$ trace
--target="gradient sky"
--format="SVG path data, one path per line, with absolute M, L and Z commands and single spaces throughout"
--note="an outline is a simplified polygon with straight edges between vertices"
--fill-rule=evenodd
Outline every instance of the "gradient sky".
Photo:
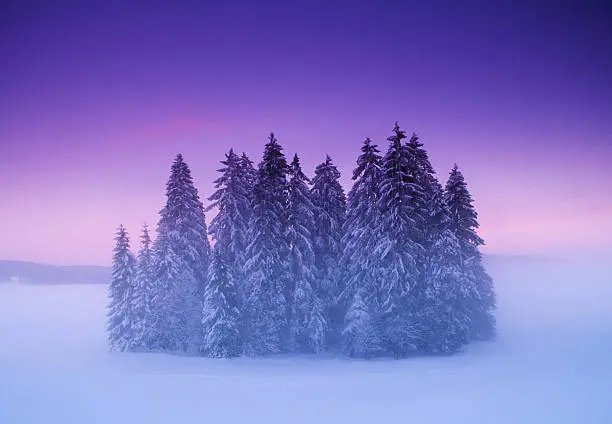
M 0 5 L 0 258 L 29 260 L 58 264 L 109 264 L 116 224 L 124 223 L 135 237 L 144 220 L 154 225 L 164 201 L 165 184 L 175 153 L 183 152 L 203 198 L 209 197 L 219 162 L 230 147 L 246 152 L 258 163 L 267 134 L 273 130 L 288 155 L 299 151 L 308 174 L 329 153 L 341 170 L 346 189 L 362 141 L 367 135 L 386 148 L 394 121 L 420 135 L 442 180 L 455 161 L 460 164 L 475 200 L 488 253 L 545 253 L 612 246 L 612 13 L 603 2 L 383 2 L 292 1 L 154 2 L 11 2 Z

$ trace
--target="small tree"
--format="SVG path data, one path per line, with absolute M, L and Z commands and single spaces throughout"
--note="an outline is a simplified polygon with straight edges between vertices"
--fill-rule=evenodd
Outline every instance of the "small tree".
M 202 322 L 203 328 L 203 336 L 202 351 L 206 356 L 218 358 L 227 357 L 234 357 L 240 355 L 243 349 L 240 331 L 240 315 L 238 293 L 229 269 L 221 252 L 214 247 L 212 256 L 212 260 L 209 266 L 208 283 L 204 297 L 203 318 Z
M 148 225 L 144 223 L 140 240 L 140 247 L 138 255 L 136 282 L 133 300 L 133 307 L 135 319 L 134 338 L 134 348 L 137 349 L 145 350 L 150 348 L 150 328 L 152 321 L 151 297 L 153 289 L 154 278 L 153 271 L 153 261 L 152 242 L 150 237 Z
M 115 239 L 116 243 L 114 250 L 112 265 L 112 275 L 109 287 L 109 298 L 107 327 L 108 339 L 111 351 L 127 351 L 132 347 L 134 339 L 134 313 L 132 309 L 132 303 L 134 294 L 135 278 L 135 269 L 136 261 L 133 255 L 130 251 L 130 245 L 129 236 L 124 226 L 120 225 L 117 230 Z
M 193 310 L 197 305 L 192 289 L 196 284 L 190 267 L 182 258 L 174 252 L 172 245 L 164 233 L 158 234 L 154 248 L 153 288 L 151 298 L 152 319 L 150 329 L 150 345 L 152 350 L 181 353 L 190 352 L 193 341 L 193 331 L 192 327 Z
M 349 356 L 360 358 L 368 358 L 380 353 L 381 343 L 377 329 L 369 307 L 364 300 L 364 294 L 361 289 L 354 296 L 347 312 L 345 319 L 346 324 L 342 332 L 343 350 Z

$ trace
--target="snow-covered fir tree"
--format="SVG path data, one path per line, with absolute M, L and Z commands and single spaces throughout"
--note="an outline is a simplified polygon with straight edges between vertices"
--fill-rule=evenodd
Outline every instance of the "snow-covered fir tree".
M 289 348 L 289 315 L 288 300 L 290 291 L 287 261 L 289 249 L 286 238 L 288 193 L 287 180 L 288 166 L 281 147 L 272 133 L 264 150 L 263 159 L 259 166 L 257 178 L 253 191 L 253 209 L 249 227 L 249 235 L 250 243 L 247 249 L 247 257 L 245 265 L 245 274 L 247 294 L 246 305 L 247 326 L 245 344 L 245 352 L 250 355 L 261 355 L 280 352 Z
M 243 350 L 243 345 L 241 337 L 241 313 L 239 309 L 240 305 L 238 292 L 229 267 L 226 262 L 223 252 L 215 246 L 212 253 L 212 259 L 209 266 L 208 283 L 205 292 L 203 304 L 203 317 L 202 321 L 203 331 L 203 338 L 201 350 L 204 355 L 217 358 L 240 356 Z
M 191 268 L 198 285 L 198 289 L 203 292 L 207 275 L 210 250 L 207 227 L 205 219 L 204 208 L 194 184 L 190 169 L 184 160 L 182 155 L 178 153 L 171 168 L 171 173 L 166 188 L 166 205 L 160 212 L 160 219 L 158 225 L 158 234 L 166 232 L 169 236 L 169 240 L 175 253 L 181 256 Z
M 145 222 L 142 229 L 142 233 L 140 239 L 140 248 L 138 253 L 137 262 L 136 284 L 133 299 L 133 309 L 135 318 L 134 335 L 134 349 L 147 350 L 150 345 L 150 329 L 152 320 L 151 297 L 154 279 L 153 272 L 153 260 L 152 243 L 148 226 Z
M 419 187 L 412 202 L 415 208 L 414 219 L 414 228 L 412 232 L 412 239 L 422 247 L 420 253 L 416 258 L 417 267 L 419 275 L 412 289 L 412 297 L 418 298 L 414 307 L 418 310 L 421 306 L 418 299 L 424 292 L 426 288 L 425 283 L 425 276 L 428 257 L 433 244 L 436 236 L 433 232 L 432 221 L 434 216 L 439 213 L 435 209 L 439 206 L 435 202 L 436 191 L 441 188 L 430 160 L 428 154 L 416 133 L 413 133 L 406 145 L 408 155 L 409 171 L 413 178 L 413 182 Z
M 292 295 L 290 300 L 291 310 L 291 350 L 302 352 L 319 352 L 324 348 L 327 329 L 326 313 L 324 305 L 318 294 L 313 246 L 314 216 L 314 207 L 310 197 L 309 180 L 303 172 L 296 153 L 291 163 L 289 171 L 290 177 L 288 185 L 288 191 L 289 195 L 287 220 L 288 224 L 286 237 L 289 248 L 289 256 L 288 260 Z
M 379 195 L 378 202 L 379 216 L 376 233 L 377 239 L 374 249 L 376 269 L 373 270 L 380 279 L 378 298 L 380 313 L 379 324 L 383 333 L 381 337 L 385 346 L 385 350 L 395 356 L 403 356 L 416 348 L 415 342 L 418 335 L 414 312 L 416 300 L 411 292 L 420 279 L 418 261 L 422 255 L 423 247 L 419 242 L 418 228 L 417 224 L 423 212 L 419 209 L 422 204 L 422 188 L 416 181 L 413 161 L 408 150 L 402 141 L 406 136 L 396 123 L 393 136 L 389 137 L 390 145 L 382 161 L 382 174 L 378 184 Z
M 347 214 L 342 242 L 343 248 L 341 267 L 344 282 L 340 302 L 346 312 L 344 319 L 344 329 L 342 333 L 342 350 L 350 356 L 364 357 L 372 355 L 380 350 L 380 340 L 375 331 L 376 313 L 378 309 L 377 298 L 378 282 L 374 264 L 373 248 L 377 238 L 375 233 L 378 216 L 377 204 L 379 179 L 381 174 L 381 158 L 377 146 L 368 137 L 364 142 L 352 178 L 355 182 L 348 194 L 347 205 Z
M 479 247 L 484 244 L 484 240 L 475 232 L 479 226 L 477 219 L 477 213 L 473 205 L 473 201 L 464 178 L 456 164 L 450 173 L 445 189 L 445 199 L 449 209 L 450 229 L 456 237 L 459 243 L 461 259 L 465 275 L 471 283 L 469 301 L 468 305 L 471 319 L 470 335 L 471 339 L 480 340 L 492 339 L 495 335 L 495 318 L 493 314 L 496 303 L 496 297 L 493 285 L 493 281 L 484 268 Z
M 168 343 L 167 349 L 177 349 L 193 354 L 197 352 L 201 343 L 202 298 L 206 282 L 210 250 L 203 206 L 193 182 L 190 170 L 180 153 L 174 161 L 166 188 L 166 205 L 160 212 L 160 219 L 158 224 L 156 245 L 155 272 L 155 290 L 164 290 L 160 285 L 173 284 L 170 297 L 156 293 L 160 298 L 169 301 L 169 305 L 155 305 L 163 310 L 168 309 L 181 318 L 182 329 L 174 328 L 175 324 L 165 323 L 161 327 L 173 334 L 176 340 L 170 341 L 171 333 L 160 338 Z
M 124 226 L 120 225 L 117 230 L 115 240 L 115 245 L 112 262 L 112 274 L 108 293 L 109 299 L 106 328 L 109 345 L 112 351 L 126 351 L 132 348 L 134 337 L 134 324 L 135 320 L 133 306 L 134 287 L 136 283 L 136 259 L 130 251 L 130 242 L 128 233 Z
M 229 276 L 240 292 L 244 287 L 242 274 L 245 260 L 245 251 L 248 244 L 248 231 L 252 192 L 249 171 L 245 166 L 244 161 L 248 161 L 247 157 L 240 158 L 231 148 L 225 160 L 220 163 L 224 166 L 217 171 L 222 174 L 215 182 L 216 191 L 207 199 L 212 202 L 206 210 L 217 209 L 217 213 L 210 223 L 209 232 L 215 242 L 215 248 L 228 268 Z
M 311 193 L 315 216 L 314 247 L 318 294 L 326 307 L 327 318 L 329 323 L 328 342 L 332 345 L 337 345 L 343 322 L 343 311 L 338 299 L 343 290 L 340 266 L 341 256 L 343 251 L 342 242 L 346 217 L 346 197 L 340 182 L 340 173 L 328 155 L 325 161 L 316 167 L 311 189 Z

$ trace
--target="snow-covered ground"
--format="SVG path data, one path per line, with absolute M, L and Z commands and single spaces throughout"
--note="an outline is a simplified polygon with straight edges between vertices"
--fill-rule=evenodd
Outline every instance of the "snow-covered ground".
M 490 264 L 499 296 L 499 340 L 472 345 L 464 353 L 451 357 L 372 361 L 305 357 L 257 359 L 213 360 L 146 354 L 109 354 L 104 341 L 105 287 L 101 285 L 32 286 L 0 283 L 0 424 L 46 423 L 76 424 L 113 423 L 459 423 L 553 423 L 612 423 L 612 269 L 590 264 L 587 269 L 562 263 L 507 259 Z

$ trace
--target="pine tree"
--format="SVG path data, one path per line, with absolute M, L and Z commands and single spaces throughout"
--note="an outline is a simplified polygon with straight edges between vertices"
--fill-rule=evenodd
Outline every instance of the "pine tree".
M 286 239 L 287 223 L 287 179 L 288 166 L 281 147 L 272 133 L 265 147 L 263 159 L 259 166 L 257 179 L 253 191 L 253 209 L 249 227 L 250 244 L 247 249 L 247 259 L 245 265 L 245 272 L 247 295 L 246 303 L 247 317 L 247 327 L 245 345 L 246 353 L 250 355 L 261 355 L 280 352 L 288 348 L 289 338 L 289 310 L 287 302 L 290 292 L 286 262 L 289 250 Z
M 416 301 L 411 290 L 417 286 L 420 277 L 418 260 L 422 257 L 423 249 L 421 244 L 418 223 L 422 213 L 421 209 L 422 189 L 415 177 L 415 163 L 408 150 L 402 141 L 406 136 L 396 123 L 393 136 L 389 137 L 390 146 L 382 161 L 382 173 L 379 183 L 378 207 L 380 216 L 377 225 L 377 241 L 373 252 L 376 257 L 376 272 L 380 280 L 378 305 L 380 305 L 380 325 L 387 351 L 396 356 L 403 356 L 416 348 L 415 341 L 417 337 L 414 312 Z
M 319 294 L 317 293 L 326 307 L 326 312 L 329 325 L 328 341 L 333 345 L 338 344 L 338 335 L 341 330 L 343 322 L 343 312 L 338 300 L 343 290 L 340 268 L 340 261 L 343 250 L 342 243 L 343 234 L 346 217 L 346 199 L 344 191 L 339 181 L 340 173 L 332 162 L 331 158 L 327 156 L 325 161 L 316 167 L 311 192 L 315 215 L 314 248 Z
M 342 333 L 342 347 L 344 352 L 352 356 L 362 357 L 369 356 L 380 349 L 378 336 L 375 332 L 376 312 L 379 308 L 376 303 L 378 286 L 374 263 L 373 248 L 377 238 L 375 231 L 378 218 L 378 186 L 381 173 L 381 157 L 377 147 L 368 137 L 364 142 L 352 178 L 355 182 L 348 194 L 347 207 L 347 216 L 344 227 L 342 265 L 344 288 L 339 301 L 347 312 L 344 318 L 344 329 Z
M 292 350 L 303 352 L 319 352 L 324 348 L 327 325 L 324 306 L 315 289 L 316 280 L 312 240 L 314 228 L 314 206 L 311 200 L 308 185 L 309 181 L 302 171 L 297 153 L 290 166 L 290 179 L 288 185 L 289 200 L 288 205 L 288 225 L 286 238 L 289 246 L 289 262 L 291 297 L 291 344 Z
M 126 351 L 132 348 L 134 337 L 134 316 L 132 304 L 134 294 L 135 278 L 135 269 L 136 261 L 133 255 L 130 251 L 130 245 L 129 236 L 124 226 L 120 225 L 117 230 L 115 239 L 116 243 L 114 250 L 112 266 L 112 275 L 109 288 L 109 297 L 110 301 L 108 306 L 107 323 L 108 342 L 112 351 Z
M 212 260 L 209 266 L 208 283 L 205 292 L 203 305 L 203 336 L 202 351 L 206 356 L 218 358 L 239 356 L 242 352 L 243 348 L 240 329 L 241 325 L 241 313 L 239 309 L 239 298 L 237 289 L 232 277 L 231 272 L 225 261 L 224 253 L 215 246 L 212 255 Z
M 152 320 L 151 293 L 152 294 L 154 278 L 153 271 L 153 261 L 152 242 L 150 237 L 148 225 L 145 223 L 142 229 L 140 248 L 138 254 L 135 290 L 133 300 L 133 307 L 135 319 L 134 344 L 134 349 L 144 350 L 148 349 L 150 345 L 150 335 L 149 333 Z
M 495 318 L 492 312 L 495 308 L 496 298 L 491 277 L 486 272 L 483 266 L 479 246 L 484 245 L 484 240 L 478 236 L 476 231 L 479 226 L 477 219 L 477 213 L 473 205 L 473 201 L 463 176 L 455 163 L 445 187 L 445 199 L 449 209 L 450 229 L 457 238 L 459 245 L 464 274 L 471 283 L 465 290 L 469 292 L 468 301 L 471 323 L 470 338 L 474 340 L 486 340 L 495 337 Z
M 160 299 L 165 299 L 172 303 L 168 305 L 156 305 L 163 310 L 172 310 L 175 315 L 180 317 L 180 323 L 165 323 L 160 327 L 172 333 L 163 336 L 164 344 L 187 353 L 196 353 L 201 343 L 202 300 L 206 279 L 210 250 L 203 206 L 193 182 L 190 170 L 179 153 L 173 163 L 166 190 L 167 201 L 165 206 L 161 211 L 157 230 L 159 246 L 156 246 L 155 272 L 156 276 L 155 285 L 172 284 L 170 296 L 160 295 Z M 181 325 L 186 328 L 174 328 L 175 325 Z M 174 333 L 175 340 L 169 340 Z

